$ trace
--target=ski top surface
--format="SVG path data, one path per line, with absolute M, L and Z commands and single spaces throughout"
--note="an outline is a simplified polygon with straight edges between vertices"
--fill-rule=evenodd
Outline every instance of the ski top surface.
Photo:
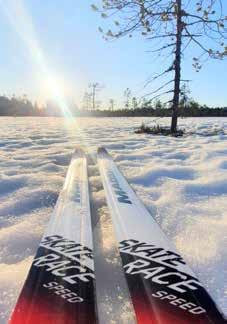
M 87 168 L 87 160 L 84 153 L 81 149 L 77 149 L 74 153 L 69 167 L 63 189 L 60 194 L 48 226 L 40 244 L 28 275 L 9 323 L 14 324 L 63 324 L 80 323 L 85 324 L 96 323 L 96 318 L 94 292 L 94 273 L 93 252 L 92 233 L 90 211 L 88 183 Z
M 194 274 L 181 257 L 144 206 L 123 176 L 110 156 L 104 148 L 98 148 L 98 162 L 101 176 L 117 239 L 123 267 L 132 301 L 135 311 L 138 324 L 207 324 L 211 323 L 220 324 L 226 322 L 218 310 L 214 302 Z

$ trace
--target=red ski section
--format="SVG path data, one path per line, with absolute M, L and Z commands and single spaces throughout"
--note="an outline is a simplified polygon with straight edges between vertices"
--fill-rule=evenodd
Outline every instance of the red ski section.
M 22 297 L 19 301 L 15 309 L 12 317 L 9 324 L 25 324 L 29 323 L 38 324 L 60 324 L 64 323 L 67 324 L 76 323 L 75 318 L 73 318 L 71 314 L 64 309 L 62 311 L 59 306 L 59 309 L 55 309 L 54 312 L 50 309 L 46 303 L 41 301 L 37 302 L 37 300 L 34 305 L 29 301 Z M 85 321 L 87 322 L 82 323 L 89 323 L 89 321 Z

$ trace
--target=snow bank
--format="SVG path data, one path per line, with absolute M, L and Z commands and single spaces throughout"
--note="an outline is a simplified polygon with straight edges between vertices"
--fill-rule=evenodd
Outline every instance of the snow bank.
M 151 119 L 145 118 L 93 118 L 76 119 L 73 124 L 57 118 L 2 118 L 2 128 L 0 144 L 0 292 L 0 324 L 6 323 L 17 298 L 39 242 L 63 183 L 65 174 L 75 145 L 83 145 L 90 152 L 89 169 L 93 206 L 95 211 L 93 221 L 96 249 L 98 280 L 103 282 L 99 292 L 100 307 L 99 311 L 101 317 L 108 313 L 110 321 L 114 323 L 114 312 L 122 306 L 122 314 L 126 314 L 121 323 L 132 322 L 126 288 L 120 273 L 120 268 L 110 219 L 106 206 L 105 198 L 96 163 L 95 151 L 98 146 L 104 145 L 112 154 L 120 168 L 156 220 L 184 257 L 222 309 L 227 314 L 226 292 L 227 288 L 227 276 L 226 272 L 227 254 L 226 246 L 227 240 L 227 196 L 227 118 L 213 119 L 208 118 L 186 119 L 180 120 L 181 127 L 186 128 L 189 134 L 184 138 L 176 138 L 134 134 L 133 128 L 140 126 L 142 122 L 151 123 Z M 116 284 L 111 286 L 108 273 L 111 268 L 113 271 Z M 169 119 L 162 119 L 161 123 L 165 125 L 169 124 Z M 119 298 L 116 302 L 115 292 L 118 292 Z

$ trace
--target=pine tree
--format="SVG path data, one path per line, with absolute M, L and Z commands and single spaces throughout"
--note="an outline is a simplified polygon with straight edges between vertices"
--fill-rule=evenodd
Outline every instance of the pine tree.
M 227 31 L 226 25 L 227 19 L 227 14 L 224 16 L 222 2 L 227 0 L 126 0 L 102 0 L 102 5 L 99 9 L 95 4 L 92 6 L 93 10 L 99 12 L 103 18 L 114 17 L 114 28 L 105 31 L 99 26 L 99 30 L 103 35 L 104 39 L 118 38 L 126 36 L 132 37 L 134 33 L 138 33 L 143 37 L 152 42 L 158 41 L 159 46 L 152 51 L 166 56 L 170 54 L 172 57 L 172 63 L 150 80 L 149 79 L 148 84 L 152 81 L 160 78 L 167 74 L 171 75 L 170 79 L 149 94 L 157 97 L 166 94 L 172 94 L 171 104 L 172 106 L 172 116 L 171 129 L 172 133 L 177 132 L 177 119 L 179 114 L 179 110 L 181 83 L 186 81 L 182 79 L 182 58 L 185 51 L 193 45 L 197 47 L 199 51 L 198 56 L 193 58 L 193 66 L 198 72 L 207 58 L 222 59 L 227 56 L 227 43 L 226 45 Z M 212 47 L 206 45 L 212 43 Z M 126 108 L 129 104 L 126 102 Z

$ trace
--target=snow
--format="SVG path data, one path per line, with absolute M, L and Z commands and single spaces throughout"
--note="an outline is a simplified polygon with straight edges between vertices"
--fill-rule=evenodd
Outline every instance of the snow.
M 115 239 L 96 162 L 96 150 L 98 146 L 105 146 L 113 156 L 117 164 L 158 223 L 194 271 L 223 311 L 227 316 L 227 275 L 226 271 L 227 257 L 227 216 L 227 118 L 189 118 L 180 120 L 180 125 L 188 131 L 187 137 L 177 138 L 134 134 L 133 130 L 144 122 L 151 125 L 152 118 L 78 118 L 70 122 L 60 118 L 12 118 L 1 118 L 0 162 L 0 323 L 5 324 L 17 299 L 37 248 L 54 206 L 63 183 L 73 150 L 76 145 L 82 145 L 90 153 L 89 172 L 92 195 L 93 220 L 97 278 L 97 284 L 102 283 L 97 292 L 100 303 L 99 316 L 109 316 L 109 322 L 113 323 L 114 315 L 122 313 L 121 323 L 133 323 L 133 316 L 130 317 L 130 304 L 128 300 L 126 286 L 121 271 Z M 166 118 L 157 120 L 164 126 L 171 121 Z

